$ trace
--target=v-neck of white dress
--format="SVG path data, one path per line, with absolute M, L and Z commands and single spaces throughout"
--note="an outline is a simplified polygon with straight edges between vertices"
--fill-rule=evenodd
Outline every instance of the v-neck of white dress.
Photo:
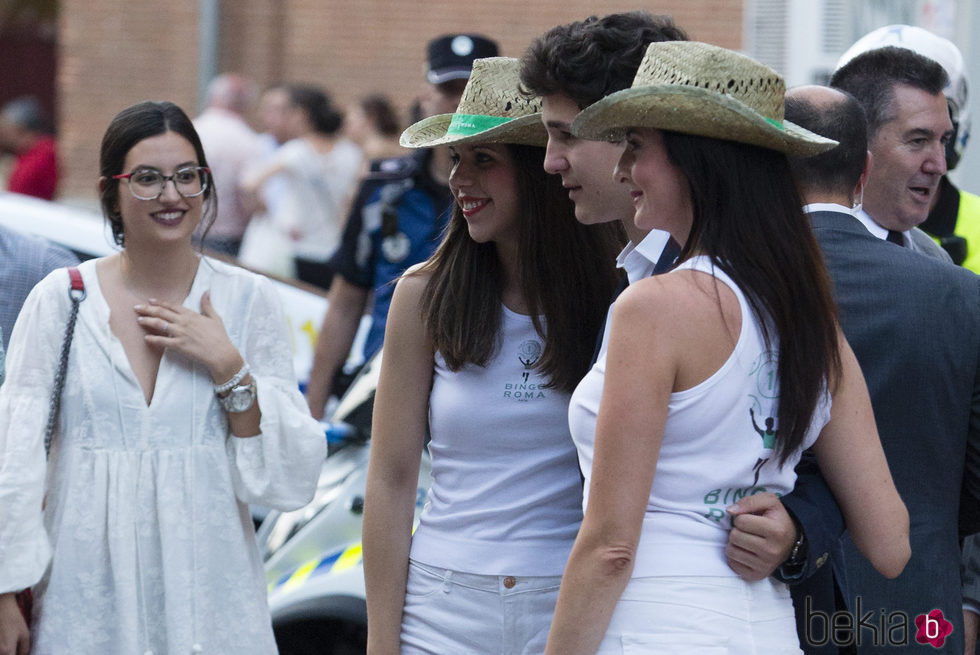
M 108 341 L 108 348 L 112 351 L 111 360 L 124 362 L 124 367 L 119 367 L 120 371 L 127 375 L 138 391 L 141 399 L 141 406 L 146 412 L 154 407 L 154 402 L 158 396 L 161 381 L 169 370 L 170 357 L 169 350 L 165 349 L 161 357 L 154 381 L 153 392 L 148 404 L 146 400 L 146 394 L 135 373 L 128 355 L 121 341 L 113 331 L 110 324 L 111 310 L 101 288 L 96 260 L 92 260 L 92 275 L 87 293 L 97 304 L 100 325 L 104 326 Z M 197 269 L 190 289 L 181 306 L 197 311 L 191 304 L 196 298 L 199 305 L 204 283 L 204 258 L 199 256 Z

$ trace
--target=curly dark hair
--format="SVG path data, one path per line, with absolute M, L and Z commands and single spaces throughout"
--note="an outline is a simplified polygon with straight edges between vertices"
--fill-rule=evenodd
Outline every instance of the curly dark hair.
M 653 42 L 688 40 L 686 33 L 674 24 L 671 17 L 653 15 L 642 10 L 608 14 L 601 18 L 593 16 L 581 21 L 555 27 L 531 43 L 521 60 L 521 82 L 527 93 L 543 96 L 559 93 L 566 95 L 583 109 L 609 94 L 630 87 L 636 72 L 649 44 Z

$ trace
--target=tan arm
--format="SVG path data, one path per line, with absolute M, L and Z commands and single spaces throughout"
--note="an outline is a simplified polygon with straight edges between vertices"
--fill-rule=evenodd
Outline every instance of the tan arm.
M 313 417 L 319 420 L 323 418 L 325 405 L 329 397 L 334 377 L 346 361 L 367 303 L 369 291 L 352 284 L 339 275 L 334 275 L 328 294 L 328 308 L 323 320 L 315 345 L 313 365 L 306 391 L 306 399 Z
M 389 313 L 380 378 L 374 407 L 370 461 L 368 474 L 362 535 L 368 618 L 368 653 L 397 655 L 400 651 L 399 640 L 420 461 L 427 423 L 428 407 L 433 371 L 433 349 L 427 338 L 418 307 L 425 280 L 422 276 L 401 279 L 396 288 Z

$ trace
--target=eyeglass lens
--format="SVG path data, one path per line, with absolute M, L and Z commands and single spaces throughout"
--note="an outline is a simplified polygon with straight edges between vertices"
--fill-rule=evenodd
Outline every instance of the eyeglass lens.
M 131 190 L 134 196 L 140 199 L 150 200 L 158 198 L 163 192 L 167 181 L 172 179 L 178 193 L 185 198 L 200 196 L 208 188 L 207 170 L 202 167 L 189 167 L 177 170 L 172 176 L 166 176 L 158 171 L 150 170 L 144 170 L 133 173 L 129 178 Z

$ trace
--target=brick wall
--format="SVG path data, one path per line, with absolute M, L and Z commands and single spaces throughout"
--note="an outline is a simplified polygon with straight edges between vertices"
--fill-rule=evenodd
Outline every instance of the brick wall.
M 92 0 L 88 2 L 64 2 L 59 20 L 58 116 L 61 160 L 64 173 L 60 192 L 62 196 L 94 198 L 98 167 L 98 152 L 102 134 L 112 117 L 121 109 L 141 100 L 170 100 L 185 107 L 192 107 L 195 101 L 197 57 L 197 4 L 190 1 L 138 3 L 121 0 Z
M 500 42 L 503 55 L 520 56 L 530 40 L 555 24 L 638 7 L 605 0 L 503 0 L 464 3 L 457 0 L 225 0 L 221 5 L 219 64 L 221 71 L 240 71 L 262 84 L 283 80 L 323 84 L 342 105 L 372 91 L 386 91 L 404 110 L 419 90 L 426 40 L 446 32 L 467 31 L 487 34 Z M 118 0 L 88 0 L 84 2 L 61 2 L 59 21 L 58 117 L 64 175 L 62 197 L 93 202 L 99 143 L 106 125 L 119 110 L 142 99 L 169 99 L 193 113 L 197 109 L 198 4 L 197 0 L 149 3 Z M 671 15 L 693 38 L 732 48 L 740 47 L 742 30 L 741 2 L 729 0 L 663 0 L 648 10 Z

